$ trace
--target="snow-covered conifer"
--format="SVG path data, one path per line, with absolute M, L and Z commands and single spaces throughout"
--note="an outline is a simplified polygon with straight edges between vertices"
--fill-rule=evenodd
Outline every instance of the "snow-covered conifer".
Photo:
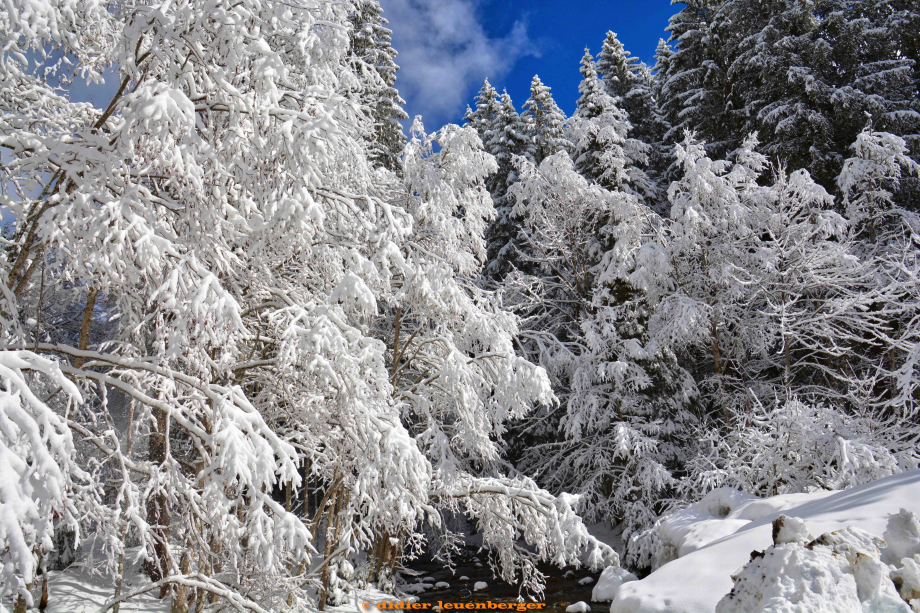
M 405 145 L 405 137 L 399 120 L 409 118 L 403 108 L 404 102 L 395 87 L 397 67 L 395 60 L 397 53 L 391 46 L 392 31 L 387 28 L 388 22 L 384 17 L 378 0 L 358 0 L 349 18 L 352 28 L 349 58 L 360 81 L 361 90 L 358 94 L 358 99 L 367 106 L 373 122 L 373 134 L 369 151 L 371 160 L 376 164 L 395 171 L 399 168 L 398 157 Z
M 534 163 L 538 165 L 546 158 L 559 151 L 567 151 L 571 146 L 564 134 L 564 130 L 566 118 L 564 113 L 553 100 L 551 89 L 540 81 L 539 77 L 535 75 L 531 84 L 531 95 L 524 104 L 521 119 L 525 122 L 529 136 L 532 140 L 533 156 Z
M 639 59 L 626 51 L 614 32 L 608 31 L 600 53 L 598 54 L 596 64 L 597 71 L 600 75 L 606 91 L 610 96 L 623 98 L 629 93 L 633 86 L 639 66 Z
M 501 97 L 497 115 L 494 120 L 491 137 L 486 144 L 487 149 L 495 158 L 499 169 L 488 178 L 487 183 L 496 208 L 496 215 L 494 220 L 489 226 L 486 233 L 489 262 L 486 272 L 491 278 L 500 279 L 510 271 L 517 261 L 519 222 L 512 213 L 513 204 L 507 196 L 507 189 L 518 179 L 513 159 L 520 155 L 532 160 L 534 151 L 534 142 L 529 132 L 529 126 L 517 112 L 509 95 L 505 91 Z
M 903 222 L 903 211 L 894 200 L 894 194 L 897 190 L 905 173 L 920 175 L 920 165 L 908 156 L 907 145 L 903 139 L 889 133 L 864 130 L 858 136 L 852 147 L 853 156 L 846 160 L 837 181 L 846 215 L 857 234 L 864 233 L 871 248 L 885 244 L 884 236 L 893 222 Z
M 700 139 L 707 143 L 707 152 L 714 157 L 721 157 L 731 150 L 731 141 L 736 138 L 726 115 L 727 101 L 727 58 L 721 50 L 722 39 L 712 32 L 712 20 L 723 0 L 690 0 L 678 13 L 671 17 L 667 28 L 674 51 L 668 60 L 666 74 L 661 78 L 659 102 L 672 129 L 666 134 L 666 142 L 670 145 L 681 141 L 686 130 L 694 131 Z
M 654 190 L 647 176 L 640 166 L 647 163 L 648 146 L 628 136 L 631 125 L 626 114 L 619 106 L 620 100 L 613 98 L 607 94 L 599 77 L 590 51 L 586 49 L 580 67 L 583 79 L 579 86 L 580 95 L 575 113 L 569 122 L 569 137 L 573 144 L 573 157 L 576 169 L 589 180 L 611 190 L 622 189 L 653 197 Z

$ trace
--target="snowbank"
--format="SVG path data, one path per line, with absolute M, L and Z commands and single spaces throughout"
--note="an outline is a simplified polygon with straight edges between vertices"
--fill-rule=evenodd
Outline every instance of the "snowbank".
M 852 526 L 875 535 L 884 535 L 890 516 L 897 515 L 902 508 L 920 515 L 920 469 L 887 477 L 846 491 L 787 495 L 764 499 L 756 499 L 727 488 L 715 491 L 693 506 L 661 524 L 662 541 L 682 556 L 669 562 L 642 580 L 629 582 L 621 586 L 611 606 L 611 613 L 710 613 L 716 611 L 716 605 L 733 587 L 732 575 L 738 573 L 749 562 L 752 550 L 763 551 L 773 545 L 772 522 L 781 514 L 804 519 L 810 532 L 815 536 Z
M 609 602 L 613 600 L 622 584 L 631 581 L 636 581 L 637 577 L 623 568 L 611 566 L 604 570 L 597 584 L 593 589 L 591 600 L 595 602 Z

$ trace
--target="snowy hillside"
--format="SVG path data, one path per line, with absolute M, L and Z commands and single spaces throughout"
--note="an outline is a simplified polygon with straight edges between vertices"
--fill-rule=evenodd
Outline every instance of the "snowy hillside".
M 718 603 L 733 587 L 732 577 L 751 559 L 751 552 L 765 550 L 773 544 L 772 523 L 780 514 L 803 519 L 813 537 L 848 527 L 855 527 L 877 536 L 884 535 L 891 515 L 903 508 L 920 515 L 920 471 L 915 470 L 886 478 L 851 489 L 831 494 L 824 492 L 760 499 L 753 499 L 744 495 L 731 497 L 726 490 L 719 490 L 690 509 L 679 514 L 664 531 L 681 553 L 681 557 L 666 564 L 644 579 L 623 584 L 612 604 L 610 613 L 693 613 L 714 612 Z M 719 510 L 729 511 L 719 518 Z

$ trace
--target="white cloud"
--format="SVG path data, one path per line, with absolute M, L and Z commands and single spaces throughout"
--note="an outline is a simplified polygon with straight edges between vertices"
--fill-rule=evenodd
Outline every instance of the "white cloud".
M 530 39 L 524 21 L 516 21 L 510 32 L 502 38 L 489 38 L 479 19 L 478 0 L 379 0 L 393 32 L 393 46 L 400 53 L 396 59 L 401 69 L 397 74 L 397 87 L 408 103 L 409 114 L 423 114 L 428 130 L 438 127 L 445 121 L 454 121 L 463 112 L 464 104 L 471 92 L 478 88 L 486 76 L 493 82 L 506 75 L 520 57 L 539 54 L 537 47 Z

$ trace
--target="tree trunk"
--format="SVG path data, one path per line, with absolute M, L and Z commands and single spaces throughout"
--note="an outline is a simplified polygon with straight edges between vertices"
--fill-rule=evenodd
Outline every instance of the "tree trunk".
M 39 611 L 44 612 L 48 606 L 49 598 L 49 588 L 48 575 L 47 568 L 43 570 L 41 595 L 39 603 Z
M 326 516 L 326 530 L 324 548 L 324 561 L 321 579 L 322 584 L 318 606 L 319 611 L 324 611 L 329 587 L 329 572 L 330 558 L 334 550 L 335 527 L 334 522 L 339 498 L 338 491 L 334 491 L 328 504 L 329 510 Z
M 151 581 L 158 581 L 168 575 L 169 569 L 169 546 L 171 518 L 166 494 L 162 492 L 155 492 L 146 502 L 147 521 L 152 527 L 156 541 L 154 545 L 154 556 L 145 560 L 144 569 Z M 162 465 L 168 457 L 169 417 L 166 412 L 158 408 L 153 408 L 153 414 L 156 421 L 156 431 L 151 433 L 149 445 L 149 459 L 153 464 Z M 169 587 L 164 585 L 159 597 L 164 598 L 169 591 Z
M 171 609 L 171 613 L 188 613 L 188 586 L 182 585 L 177 586 L 175 595 Z M 180 574 L 184 575 L 189 573 L 191 566 L 191 559 L 190 548 L 186 547 L 180 562 Z
M 78 349 L 83 350 L 87 350 L 91 325 L 98 292 L 96 288 L 92 287 L 89 291 L 86 304 L 84 309 L 79 340 Z M 74 362 L 74 368 L 81 369 L 85 361 L 83 357 L 77 357 Z

